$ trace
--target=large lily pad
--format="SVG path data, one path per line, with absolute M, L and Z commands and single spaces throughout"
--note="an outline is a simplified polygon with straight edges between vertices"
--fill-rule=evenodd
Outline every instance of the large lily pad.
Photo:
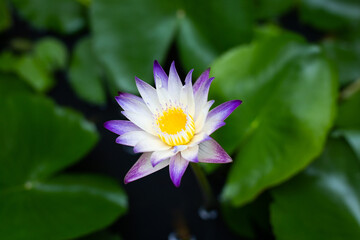
M 85 19 L 83 13 L 83 6 L 79 2 L 72 0 L 54 0 L 50 1 L 46 0 L 34 0 L 30 1 L 16 0 L 12 0 L 17 10 L 19 11 L 20 15 L 28 21 L 34 26 L 40 29 L 56 31 L 60 33 L 69 34 L 73 33 L 81 29 L 85 24 Z
M 171 2 L 163 0 L 151 1 L 144 0 L 126 1 L 111 0 L 107 1 L 95 0 L 91 5 L 91 25 L 94 35 L 94 45 L 98 56 L 105 66 L 113 81 L 112 87 L 117 90 L 135 91 L 134 75 L 149 81 L 152 77 L 152 64 L 155 59 L 162 63 L 174 39 L 178 42 L 182 62 L 200 72 L 220 53 L 235 45 L 250 40 L 252 31 L 252 2 L 248 0 L 239 1 L 231 0 L 220 2 L 215 0 L 198 2 L 188 1 L 179 1 Z
M 91 175 L 64 175 L 58 174 L 59 171 L 81 159 L 96 143 L 97 135 L 93 124 L 87 121 L 78 113 L 72 110 L 58 107 L 46 97 L 33 95 L 22 82 L 10 75 L 0 75 L 0 91 L 2 98 L 0 105 L 0 143 L 2 147 L 0 153 L 0 217 L 0 239 L 21 239 L 67 239 L 79 236 L 99 229 L 109 224 L 126 210 L 126 197 L 124 193 L 114 181 L 107 178 Z
M 40 92 L 47 91 L 52 88 L 55 83 L 53 76 L 53 71 L 64 68 L 66 64 L 67 58 L 67 50 L 62 42 L 54 38 L 49 37 L 40 40 L 36 42 L 32 50 L 25 54 L 18 57 L 9 53 L 4 53 L 2 59 L 0 57 L 0 60 L 9 61 L 5 66 L 5 70 L 10 71 L 14 71 L 25 81 L 36 90 Z
M 341 103 L 339 109 L 338 117 L 336 123 L 337 128 L 336 133 L 344 136 L 352 147 L 357 155 L 360 161 L 360 114 L 359 110 L 360 104 L 360 92 L 358 88 L 356 93 L 345 99 Z M 351 86 L 359 88 L 360 85 L 360 80 Z
M 238 206 L 250 201 L 266 188 L 273 186 L 287 179 L 305 167 L 321 152 L 327 133 L 333 122 L 337 85 L 336 75 L 318 47 L 305 44 L 296 36 L 289 34 L 282 34 L 278 36 L 271 36 L 255 42 L 251 45 L 237 48 L 220 57 L 212 66 L 212 74 L 215 78 L 212 90 L 220 102 L 232 99 L 239 99 L 244 100 L 242 106 L 230 116 L 225 127 L 217 131 L 216 137 L 229 152 L 236 156 L 223 191 L 222 199 Z
M 104 85 L 102 84 L 101 73 L 101 69 L 98 62 L 93 50 L 90 38 L 85 38 L 80 41 L 76 46 L 71 61 L 69 72 L 69 80 L 73 89 L 77 94 L 80 98 L 91 103 L 100 105 L 105 103 L 106 97 Z
M 329 39 L 323 42 L 322 46 L 326 54 L 336 65 L 338 69 L 339 75 L 339 80 L 341 85 L 345 85 L 350 83 L 360 78 L 360 38 L 354 36 L 354 40 L 345 40 Z
M 12 21 L 7 0 L 0 0 L 0 32 L 7 30 L 11 25 Z
M 300 16 L 303 21 L 312 25 L 320 29 L 327 30 L 332 30 L 341 31 L 345 29 L 358 28 L 360 21 L 360 2 L 357 0 L 300 0 Z
M 350 147 L 343 140 L 330 140 L 325 151 L 321 157 L 317 160 L 301 174 L 282 186 L 273 190 L 274 201 L 271 207 L 271 220 L 277 240 L 340 240 L 344 239 L 351 240 L 356 240 L 360 238 L 360 165 Z
M 113 180 L 106 178 L 93 175 L 61 175 L 46 181 L 29 181 L 22 185 L 13 186 L 0 189 L 0 219 L 2 223 L 0 227 L 0 237 L 3 239 L 13 240 L 18 239 L 67 239 L 82 235 L 102 228 L 114 221 L 117 217 L 125 211 L 127 202 L 125 194 Z

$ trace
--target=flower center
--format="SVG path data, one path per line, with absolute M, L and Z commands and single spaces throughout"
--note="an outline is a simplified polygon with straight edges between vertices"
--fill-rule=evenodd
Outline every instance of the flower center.
M 181 107 L 171 107 L 164 110 L 160 115 L 159 113 L 156 119 L 156 123 L 158 130 L 158 134 L 161 140 L 167 144 L 171 146 L 182 145 L 187 143 L 191 140 L 194 135 L 195 131 L 195 126 L 193 118 L 188 113 L 187 115 Z

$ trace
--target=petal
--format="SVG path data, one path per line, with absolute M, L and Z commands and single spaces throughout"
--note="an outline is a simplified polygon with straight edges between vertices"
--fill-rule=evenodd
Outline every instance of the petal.
M 173 149 L 169 149 L 167 150 L 161 151 L 157 151 L 153 152 L 150 159 L 152 166 L 155 166 L 161 162 L 167 159 L 168 159 L 173 156 L 178 152 Z
M 157 91 L 158 99 L 161 106 L 161 107 L 165 109 L 167 105 L 170 105 L 171 103 L 171 98 L 168 92 L 165 88 L 160 88 L 156 89 Z
M 134 131 L 141 131 L 141 129 L 133 123 L 129 121 L 123 120 L 111 120 L 104 123 L 104 127 L 110 131 L 116 133 L 116 134 L 121 135 L 127 132 Z
M 207 70 L 202 73 L 195 83 L 193 87 L 194 89 L 194 93 L 195 93 L 199 90 L 200 86 L 202 86 L 205 81 L 209 79 L 210 68 L 207 69 Z
M 157 136 L 157 134 L 153 126 L 153 121 L 152 116 L 149 116 L 143 112 L 139 111 L 138 112 L 128 111 L 122 111 L 122 114 L 128 119 L 136 125 L 145 131 L 153 135 Z
M 216 101 L 212 100 L 208 102 L 207 103 L 200 111 L 197 115 L 197 118 L 195 120 L 195 133 L 200 133 L 198 132 L 202 131 L 204 125 L 207 118 L 208 113 L 210 108 L 213 104 Z
M 204 129 L 205 132 L 209 135 L 219 128 L 225 125 L 224 120 L 243 102 L 239 100 L 233 100 L 224 103 L 211 110 L 208 114 L 205 124 Z
M 187 145 L 190 147 L 200 144 L 202 142 L 210 139 L 209 134 L 208 136 L 205 132 L 201 132 L 199 133 L 194 135 L 194 136 L 191 140 Z
M 199 145 L 194 145 L 196 146 L 190 147 L 188 148 L 183 151 L 181 151 L 181 157 L 188 161 L 194 162 L 198 162 L 198 157 Z
M 182 88 L 180 94 L 180 103 L 184 104 L 187 108 L 188 113 L 192 116 L 194 116 L 195 110 L 195 104 L 193 90 L 191 78 L 192 78 L 192 74 L 193 70 L 191 70 L 186 77 L 185 81 L 185 85 Z
M 154 63 L 153 71 L 155 83 L 156 89 L 163 88 L 167 89 L 168 87 L 168 77 L 167 75 L 159 63 L 155 60 Z
M 145 153 L 141 155 L 139 159 L 132 167 L 128 172 L 125 177 L 124 182 L 126 184 L 133 181 L 146 176 L 159 170 L 169 165 L 169 160 L 167 160 L 163 161 L 154 167 L 152 165 L 150 161 L 150 159 L 151 153 Z
M 148 133 L 144 131 L 140 130 L 142 131 L 133 131 L 125 133 L 121 135 L 116 139 L 116 143 L 128 146 L 134 146 L 143 139 L 147 137 L 148 136 L 153 136 Z
M 170 69 L 168 83 L 168 90 L 169 94 L 175 102 L 179 103 L 180 97 L 180 91 L 183 85 L 177 72 L 175 66 L 175 62 L 172 62 Z
M 188 148 L 188 145 L 178 145 L 173 147 L 175 152 L 183 151 L 184 150 Z
M 161 141 L 160 138 L 152 135 L 147 134 L 149 135 L 145 136 L 135 145 L 134 150 L 135 153 L 144 152 L 149 152 L 166 150 L 171 148 L 172 147 L 168 145 Z
M 135 78 L 136 84 L 140 94 L 142 97 L 146 105 L 151 111 L 152 113 L 156 113 L 160 109 L 160 105 L 158 99 L 156 89 L 147 83 L 136 77 Z
M 172 181 L 176 187 L 179 187 L 181 182 L 181 179 L 189 163 L 189 161 L 187 161 L 181 157 L 181 156 L 179 153 L 174 156 L 170 158 L 169 168 L 170 176 L 170 177 Z
M 206 79 L 202 86 L 200 86 L 199 90 L 194 94 L 195 104 L 195 118 L 197 118 L 197 116 L 206 104 L 207 102 L 209 89 L 212 82 L 214 78 L 211 78 L 207 80 Z
M 232 162 L 231 158 L 225 151 L 214 139 L 210 138 L 209 140 L 202 142 L 199 146 L 199 151 L 198 156 L 199 162 L 210 163 L 227 163 Z
M 116 96 L 115 98 L 119 105 L 126 111 L 134 111 L 136 112 L 141 111 L 141 112 L 150 116 L 151 116 L 151 112 L 150 111 L 141 98 L 132 94 L 126 93 L 119 93 L 119 96 Z

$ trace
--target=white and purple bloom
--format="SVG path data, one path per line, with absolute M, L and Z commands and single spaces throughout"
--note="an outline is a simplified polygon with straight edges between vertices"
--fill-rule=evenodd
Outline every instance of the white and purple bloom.
M 224 120 L 241 104 L 241 100 L 234 100 L 224 103 L 209 111 L 215 100 L 208 101 L 208 94 L 211 83 L 214 78 L 209 78 L 210 69 L 206 70 L 197 80 L 193 86 L 192 81 L 192 70 L 187 74 L 184 86 L 179 77 L 173 61 L 168 76 L 156 60 L 153 68 L 156 89 L 135 76 L 137 87 L 142 98 L 128 93 L 121 93 L 115 98 L 123 109 L 122 114 L 129 120 L 112 120 L 105 123 L 105 128 L 119 135 L 115 143 L 134 147 L 134 153 L 143 153 L 124 178 L 125 183 L 131 182 L 148 175 L 169 165 L 170 177 L 176 187 L 180 186 L 181 179 L 190 161 L 191 162 L 218 163 L 227 163 L 232 161 L 231 157 L 222 148 L 210 135 L 219 128 L 225 125 Z

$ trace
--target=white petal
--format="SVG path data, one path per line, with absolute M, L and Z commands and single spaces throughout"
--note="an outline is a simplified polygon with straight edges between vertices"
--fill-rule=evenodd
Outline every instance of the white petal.
M 141 129 L 133 123 L 131 121 L 123 120 L 111 120 L 104 123 L 104 127 L 109 130 L 119 135 L 121 135 L 127 132 L 135 131 L 139 131 L 143 130 Z
M 135 78 L 136 84 L 140 94 L 142 97 L 145 103 L 151 111 L 152 113 L 156 113 L 160 108 L 160 106 L 157 95 L 156 89 L 147 83 L 136 77 Z
M 153 166 L 155 166 L 161 162 L 167 159 L 168 159 L 173 156 L 177 153 L 174 149 L 167 149 L 169 150 L 157 151 L 153 152 L 150 160 Z
M 135 153 L 142 152 L 149 152 L 166 150 L 171 148 L 172 147 L 168 145 L 161 141 L 160 138 L 152 135 L 149 135 L 145 136 L 135 145 L 134 150 Z
M 142 98 L 139 97 L 132 94 L 126 93 L 119 93 L 119 96 L 116 96 L 115 98 L 119 105 L 126 111 L 137 111 L 139 110 L 145 113 L 145 112 L 151 115 L 151 111 L 149 109 L 146 105 Z
M 157 136 L 157 134 L 153 126 L 153 119 L 143 112 L 139 111 L 139 112 L 126 111 L 122 111 L 122 114 L 128 119 L 136 125 L 147 132 Z
M 169 74 L 168 85 L 168 91 L 171 98 L 177 103 L 179 103 L 180 97 L 180 91 L 182 87 L 182 84 L 178 74 L 175 67 L 175 63 L 173 62 L 171 65 Z
M 187 147 L 191 147 L 199 144 L 204 141 L 209 139 L 210 138 L 205 132 L 201 132 L 199 133 L 194 135 L 194 136 L 191 140 L 187 145 L 189 146 Z
M 197 116 L 207 103 L 209 89 L 212 81 L 213 81 L 214 78 L 210 78 L 210 79 L 205 80 L 201 86 L 199 88 L 194 94 L 196 110 L 195 108 L 195 118 L 199 117 Z
M 147 137 L 148 136 L 153 136 L 148 133 L 144 131 L 130 131 L 132 132 L 127 132 L 121 135 L 116 139 L 116 143 L 121 144 L 128 146 L 134 146 L 143 139 Z
M 152 165 L 150 161 L 150 159 L 151 153 L 145 153 L 141 155 L 139 159 L 132 167 L 128 172 L 126 175 L 124 180 L 125 184 L 136 180 L 140 178 L 144 177 L 169 165 L 169 160 L 167 160 L 163 161 L 154 167 Z
M 203 128 L 205 122 L 210 108 L 213 105 L 214 101 L 215 100 L 212 100 L 208 102 L 207 103 L 200 111 L 197 115 L 197 118 L 195 120 L 195 133 L 199 133 Z
M 160 88 L 156 89 L 157 91 L 158 99 L 161 106 L 161 108 L 165 109 L 167 105 L 168 106 L 169 106 L 171 101 L 171 98 L 168 92 L 165 88 Z
M 198 153 L 199 147 L 200 146 L 196 145 L 192 147 L 190 147 L 182 151 L 181 152 L 181 156 L 185 159 L 192 162 L 198 162 Z
M 163 88 L 167 89 L 168 81 L 168 77 L 164 70 L 163 69 L 157 61 L 155 59 L 154 64 L 153 71 L 155 83 L 157 89 L 162 87 Z
M 194 117 L 195 111 L 195 106 L 193 90 L 191 79 L 191 77 L 193 70 L 191 70 L 188 74 L 185 81 L 185 85 L 181 88 L 180 97 L 180 102 L 186 106 L 187 108 L 187 112 L 193 117 Z
M 227 163 L 232 162 L 231 158 L 225 151 L 214 139 L 210 138 L 209 140 L 202 142 L 199 146 L 199 152 L 198 156 L 199 162 L 212 163 Z

